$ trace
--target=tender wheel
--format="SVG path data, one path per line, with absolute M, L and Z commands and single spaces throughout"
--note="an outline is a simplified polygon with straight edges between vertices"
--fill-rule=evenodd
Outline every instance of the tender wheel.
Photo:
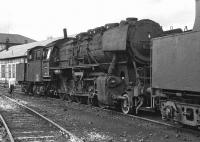
M 38 86 L 34 85 L 33 88 L 33 93 L 35 96 L 39 96 L 40 95 L 40 91 Z
M 126 114 L 130 113 L 131 109 L 130 101 L 127 94 L 125 94 L 122 96 L 126 98 L 125 99 L 121 101 L 121 109 L 124 114 Z
M 89 97 L 88 96 L 87 103 L 87 104 L 92 105 L 94 105 L 94 99 Z
M 58 96 L 58 93 L 55 89 L 53 93 L 54 96 Z
M 61 98 L 63 100 L 65 99 L 65 94 L 64 93 L 60 93 L 56 90 L 55 89 L 52 93 L 52 96 L 55 98 Z M 61 97 L 61 96 L 62 96 L 63 97 Z
M 87 104 L 95 106 L 98 106 L 98 102 L 96 94 L 95 96 L 89 96 L 87 100 Z
M 65 100 L 65 94 L 63 93 L 59 93 L 59 97 L 60 99 Z
M 29 95 L 28 88 L 26 87 L 24 87 L 22 88 L 24 93 L 26 94 L 24 95 Z

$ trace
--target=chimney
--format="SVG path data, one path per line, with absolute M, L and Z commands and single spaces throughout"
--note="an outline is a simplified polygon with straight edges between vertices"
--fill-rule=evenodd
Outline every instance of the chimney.
M 67 29 L 65 27 L 63 30 L 64 38 L 67 38 Z
M 195 22 L 193 27 L 193 31 L 199 31 L 200 29 L 200 0 L 195 0 L 196 8 L 195 16 L 196 14 L 195 18 Z
M 128 17 L 130 18 L 126 18 L 126 20 L 129 24 L 133 24 L 134 25 L 138 20 L 139 19 L 132 17 Z
M 10 41 L 8 37 L 6 39 L 6 49 L 8 52 L 9 45 L 9 41 Z

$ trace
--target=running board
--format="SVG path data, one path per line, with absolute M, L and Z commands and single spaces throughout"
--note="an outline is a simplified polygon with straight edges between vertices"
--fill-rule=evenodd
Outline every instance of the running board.
M 142 107 L 140 108 L 139 109 L 139 110 L 151 112 L 155 112 L 155 109 L 148 107 Z

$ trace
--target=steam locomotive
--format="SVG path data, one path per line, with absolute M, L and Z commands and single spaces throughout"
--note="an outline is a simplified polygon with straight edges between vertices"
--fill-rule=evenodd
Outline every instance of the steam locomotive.
M 98 106 L 117 106 L 121 105 L 122 110 L 124 113 L 128 113 L 134 105 L 136 98 L 135 98 L 131 88 L 138 86 L 138 95 L 147 91 L 144 89 L 150 87 L 150 39 L 162 35 L 162 29 L 159 24 L 147 19 L 138 21 L 136 18 L 127 18 L 127 20 L 120 23 L 114 23 L 110 24 L 90 30 L 87 32 L 78 34 L 75 38 L 66 37 L 67 33 L 65 32 L 65 38 L 57 41 L 45 47 L 40 46 L 28 50 L 27 59 L 28 63 L 18 65 L 17 69 L 20 73 L 24 72 L 25 76 L 17 79 L 20 84 L 23 84 L 23 88 L 25 92 L 40 95 L 44 94 L 53 95 L 58 95 L 64 99 L 72 99 L 76 101 L 80 101 L 95 104 L 98 102 Z
M 200 81 L 198 74 L 200 70 L 199 64 L 200 43 L 199 39 L 200 35 L 199 28 L 199 15 L 200 1 L 196 0 L 197 16 L 194 29 L 190 31 L 183 32 L 179 30 L 164 32 L 159 24 L 149 19 L 137 20 L 137 18 L 129 18 L 119 23 L 113 23 L 84 32 L 79 34 L 74 37 L 68 37 L 64 28 L 64 38 L 56 41 L 46 46 L 38 46 L 27 51 L 27 63 L 22 63 L 17 65 L 17 74 L 24 74 L 22 75 L 17 75 L 17 80 L 22 86 L 25 93 L 39 95 L 50 95 L 59 96 L 63 99 L 73 100 L 79 102 L 95 105 L 102 107 L 119 107 L 126 114 L 132 112 L 137 114 L 139 110 L 155 111 L 158 110 L 162 113 L 162 118 L 166 120 L 171 120 L 193 126 L 200 126 L 200 102 L 199 87 Z

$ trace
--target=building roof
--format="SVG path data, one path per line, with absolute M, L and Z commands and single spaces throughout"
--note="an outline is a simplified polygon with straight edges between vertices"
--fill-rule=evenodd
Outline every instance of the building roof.
M 0 43 L 6 43 L 6 42 L 9 38 L 9 43 L 23 44 L 26 43 L 35 42 L 35 40 L 29 38 L 18 34 L 14 34 L 0 33 Z
M 26 56 L 27 50 L 33 48 L 37 46 L 45 46 L 57 40 L 62 39 L 60 38 L 52 38 L 54 39 L 50 39 L 42 41 L 34 42 L 26 44 L 18 45 L 10 47 L 8 50 L 4 50 L 0 52 L 0 59 L 4 59 L 13 58 L 19 57 Z

